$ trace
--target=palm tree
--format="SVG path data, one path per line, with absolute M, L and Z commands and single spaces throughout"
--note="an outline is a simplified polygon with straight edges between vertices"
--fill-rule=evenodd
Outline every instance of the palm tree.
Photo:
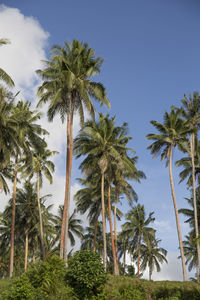
M 103 247 L 102 230 L 102 222 L 97 222 L 96 239 L 95 237 L 94 226 L 89 226 L 85 228 L 81 241 L 81 249 L 84 250 L 92 250 L 94 246 L 94 239 L 96 240 L 95 249 L 99 254 L 101 256 L 103 255 L 102 251 Z
M 40 224 L 40 235 L 41 243 L 42 257 L 44 260 L 45 256 L 45 250 L 44 239 L 43 228 L 42 215 L 40 201 L 40 189 L 42 185 L 42 181 L 43 173 L 51 185 L 53 181 L 53 180 L 51 172 L 54 172 L 54 165 L 52 161 L 50 159 L 53 155 L 57 153 L 56 151 L 51 151 L 48 149 L 44 148 L 42 152 L 40 153 L 35 152 L 32 156 L 32 159 L 29 165 L 26 167 L 24 172 L 25 176 L 28 175 L 30 180 L 35 174 L 37 178 L 37 200 L 39 216 Z
M 72 247 L 75 245 L 75 239 L 74 235 L 81 239 L 83 235 L 83 232 L 82 221 L 76 217 L 77 213 L 77 212 L 76 208 L 70 216 L 69 221 L 69 237 L 70 243 Z M 62 224 L 63 210 L 63 206 L 60 205 L 59 208 L 58 212 L 58 216 L 56 216 L 56 230 L 58 239 L 57 240 L 60 238 Z
M 161 155 L 161 159 L 167 159 L 167 163 L 169 164 L 169 172 L 171 189 L 174 208 L 175 212 L 177 229 L 182 262 L 183 276 L 185 282 L 187 278 L 185 263 L 183 246 L 178 212 L 174 187 L 172 171 L 172 162 L 173 148 L 177 146 L 181 148 L 186 140 L 186 135 L 188 132 L 185 125 L 186 122 L 180 118 L 180 112 L 176 111 L 172 109 L 170 113 L 165 112 L 164 117 L 164 123 L 162 124 L 155 121 L 151 121 L 151 123 L 159 132 L 159 134 L 151 134 L 147 135 L 147 139 L 155 141 L 146 149 L 151 149 L 151 153 L 155 158 L 162 151 Z
M 86 187 L 81 189 L 75 194 L 74 199 L 76 201 L 77 211 L 81 213 L 81 214 L 85 214 L 87 211 L 87 217 L 92 229 L 92 225 L 94 226 L 94 230 L 93 228 L 94 233 L 93 248 L 93 252 L 96 252 L 96 240 L 97 234 L 98 220 L 101 210 L 101 185 L 99 181 L 95 183 L 94 177 L 93 179 L 91 175 L 86 179 L 79 179 L 80 183 L 82 183 Z
M 126 159 L 124 162 L 126 165 L 126 160 L 130 161 L 129 162 L 129 166 L 128 166 L 124 169 L 119 169 L 117 165 L 116 164 L 115 169 L 113 173 L 113 183 L 115 187 L 115 199 L 114 220 L 114 224 L 115 240 L 115 244 L 116 252 L 118 247 L 117 244 L 117 226 L 116 217 L 117 205 L 119 201 L 119 195 L 120 195 L 124 194 L 129 204 L 132 205 L 133 203 L 133 199 L 136 203 L 138 199 L 138 198 L 137 194 L 130 184 L 127 181 L 127 179 L 136 181 L 140 183 L 140 179 L 144 179 L 146 178 L 145 174 L 141 171 L 137 169 L 135 165 L 137 162 L 138 157 L 136 156 L 135 156 L 131 158 L 127 156 L 126 155 Z
M 195 136 L 197 139 L 197 133 L 200 126 L 200 100 L 199 93 L 194 91 L 193 96 L 193 98 L 190 94 L 188 99 L 185 94 L 183 100 L 181 100 L 182 106 L 180 110 L 184 118 L 187 122 L 188 127 L 191 132 L 190 137 L 190 146 L 188 150 L 188 152 L 191 158 L 192 168 L 192 181 L 193 195 L 194 207 L 194 211 L 195 231 L 196 237 L 197 239 L 199 235 L 198 220 L 197 212 L 196 197 L 195 176 L 195 155 L 196 149 Z M 198 241 L 197 243 L 198 263 L 200 269 L 200 246 Z
M 19 151 L 20 147 L 19 142 L 17 131 L 17 127 L 18 125 L 16 120 L 14 120 L 12 111 L 13 107 L 14 98 L 12 96 L 8 91 L 3 88 L 0 88 L 0 129 L 1 127 L 0 134 L 0 168 L 1 170 L 8 166 L 13 149 L 15 149 Z
M 35 123 L 40 118 L 41 114 L 36 111 L 30 111 L 30 103 L 26 102 L 19 101 L 16 106 L 12 106 L 12 115 L 13 119 L 16 123 L 17 128 L 16 131 L 18 138 L 18 143 L 19 147 L 14 148 L 10 151 L 14 159 L 13 173 L 13 210 L 12 215 L 11 236 L 11 240 L 10 263 L 10 277 L 12 277 L 13 270 L 14 250 L 14 243 L 15 221 L 15 205 L 16 197 L 17 179 L 18 173 L 20 170 L 20 158 L 23 152 L 27 162 L 31 156 L 31 150 L 40 151 L 46 144 L 42 138 L 41 139 L 41 134 L 47 134 L 46 130 L 42 129 L 41 126 Z
M 195 239 L 195 232 L 193 229 L 189 234 L 185 236 L 185 240 L 183 241 L 183 245 L 186 259 L 186 263 L 188 266 L 188 270 L 191 271 L 192 269 L 196 269 L 197 273 L 197 282 L 199 282 L 199 271 L 198 264 L 197 249 Z
M 154 268 L 156 268 L 157 272 L 161 272 L 160 263 L 166 262 L 167 264 L 167 258 L 166 260 L 167 251 L 163 248 L 161 248 L 157 245 L 162 241 L 154 238 L 153 239 L 149 238 L 151 239 L 147 239 L 144 244 L 141 245 L 141 251 L 140 249 L 141 255 L 141 265 L 140 267 L 143 272 L 147 267 L 148 265 L 149 271 L 149 280 L 151 280 L 151 278 Z
M 186 264 L 188 264 L 188 270 L 190 271 L 194 268 L 198 269 L 197 270 L 197 280 L 199 283 L 199 277 L 198 258 L 197 249 L 196 244 L 197 246 L 198 239 L 197 238 L 195 243 L 195 240 L 196 236 L 195 231 L 194 210 L 193 205 L 194 207 L 194 204 L 193 197 L 189 198 L 185 198 L 185 199 L 191 208 L 185 208 L 179 209 L 179 213 L 183 214 L 187 218 L 184 223 L 188 223 L 191 228 L 191 230 L 188 235 L 185 236 L 186 240 L 183 241 L 183 245 L 186 259 Z M 197 210 L 198 212 L 200 208 L 200 189 L 199 186 L 196 190 Z M 198 227 L 200 224 L 200 220 L 198 217 Z
M 1 68 L 0 69 L 0 80 L 1 80 L 9 86 L 11 87 L 14 86 L 14 83 L 10 76 Z M 0 39 L 0 46 L 4 45 L 9 43 L 9 40 L 7 39 Z
M 122 227 L 123 229 L 124 235 L 130 238 L 130 243 L 129 248 L 132 254 L 136 247 L 136 251 L 138 259 L 137 268 L 138 266 L 138 278 L 139 280 L 140 270 L 140 253 L 142 241 L 154 237 L 155 231 L 154 229 L 148 226 L 150 223 L 154 222 L 155 218 L 153 216 L 154 212 L 149 213 L 149 215 L 146 219 L 146 215 L 145 211 L 144 206 L 139 204 L 138 205 L 132 208 L 125 216 L 127 220 L 123 225 Z
M 73 124 L 73 117 L 76 110 L 79 114 L 82 125 L 84 121 L 84 112 L 83 105 L 94 118 L 94 106 L 90 97 L 94 98 L 102 104 L 110 106 L 109 101 L 106 96 L 106 91 L 104 87 L 101 83 L 94 82 L 90 80 L 91 77 L 100 73 L 100 68 L 103 62 L 102 58 L 95 58 L 95 53 L 93 49 L 89 48 L 88 44 L 83 44 L 76 40 L 73 40 L 72 44 L 65 42 L 64 48 L 55 45 L 52 50 L 52 56 L 49 62 L 45 61 L 46 67 L 44 70 L 39 70 L 38 73 L 44 80 L 42 86 L 38 89 L 38 93 L 40 100 L 38 105 L 50 102 L 47 114 L 49 121 L 52 121 L 56 114 L 59 114 L 63 123 L 67 116 L 67 142 L 66 165 L 66 175 L 65 194 L 63 218 L 61 234 L 60 253 L 60 257 L 67 260 L 67 250 L 68 230 L 70 195 L 72 161 L 73 141 L 73 134 L 72 130 Z M 64 238 L 65 240 L 65 250 L 64 247 Z
M 118 238 L 118 246 L 117 251 L 118 249 L 118 259 L 120 259 L 123 255 L 123 275 L 125 275 L 126 271 L 126 254 L 128 250 L 129 246 L 129 236 L 127 236 L 126 232 L 124 232 L 123 230 L 119 233 Z
M 119 133 L 120 132 L 119 127 L 115 127 L 114 124 L 115 118 L 110 118 L 107 114 L 104 118 L 103 114 L 99 114 L 99 119 L 97 122 L 93 121 L 86 122 L 83 128 L 75 140 L 74 145 L 74 150 L 77 157 L 84 155 L 88 155 L 81 164 L 80 167 L 84 172 L 91 173 L 93 172 L 93 177 L 99 178 L 99 171 L 101 175 L 101 197 L 102 217 L 103 229 L 104 251 L 103 259 L 105 271 L 106 269 L 106 237 L 105 214 L 104 189 L 105 173 L 112 163 L 117 163 L 119 168 L 124 168 L 123 158 L 121 154 L 129 149 L 125 146 L 130 138 L 128 137 L 121 137 Z M 92 171 L 96 170 L 96 174 Z

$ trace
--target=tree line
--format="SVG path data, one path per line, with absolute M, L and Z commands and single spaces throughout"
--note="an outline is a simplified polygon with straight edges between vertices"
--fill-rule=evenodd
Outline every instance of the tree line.
M 146 178 L 144 173 L 136 167 L 138 158 L 133 148 L 129 148 L 128 123 L 116 126 L 114 117 L 96 112 L 93 99 L 110 109 L 110 103 L 107 97 L 105 88 L 102 83 L 91 81 L 92 77 L 99 74 L 103 59 L 95 56 L 95 51 L 86 44 L 75 40 L 71 43 L 65 42 L 64 47 L 53 46 L 50 61 L 44 61 L 44 70 L 36 70 L 43 83 L 38 89 L 38 106 L 48 103 L 47 115 L 50 123 L 58 113 L 62 122 L 66 124 L 66 172 L 64 205 L 59 207 L 58 215 L 51 214 L 51 206 L 45 206 L 45 200 L 51 195 L 39 196 L 44 176 L 52 183 L 53 179 L 54 165 L 51 159 L 57 152 L 49 149 L 45 138 L 49 133 L 38 124 L 42 114 L 37 109 L 32 110 L 29 102 L 17 101 L 18 95 L 13 95 L 10 88 L 15 84 L 5 71 L 0 69 L 1 86 L 0 91 L 0 188 L 6 195 L 9 191 L 8 181 L 13 183 L 12 197 L 0 217 L 0 256 L 2 260 L 0 267 L 2 277 L 15 275 L 23 266 L 26 271 L 28 263 L 33 263 L 37 260 L 43 260 L 53 253 L 57 253 L 66 263 L 69 255 L 68 240 L 73 247 L 75 241 L 74 234 L 81 239 L 81 249 L 90 249 L 100 254 L 103 260 L 104 269 L 116 274 L 135 273 L 134 269 L 126 266 L 126 254 L 129 253 L 132 259 L 137 265 L 137 278 L 141 277 L 143 271 L 148 267 L 150 280 L 155 267 L 160 272 L 160 264 L 166 261 L 167 251 L 159 246 L 160 240 L 156 235 L 156 231 L 151 225 L 155 220 L 153 212 L 146 214 L 144 206 L 137 203 L 138 197 L 131 183 L 140 181 Z M 159 134 L 149 134 L 146 138 L 153 141 L 149 148 L 153 156 L 160 154 L 162 159 L 166 159 L 169 166 L 170 182 L 177 226 L 184 280 L 187 280 L 185 263 L 189 263 L 189 268 L 197 267 L 197 278 L 199 273 L 199 244 L 194 238 L 198 239 L 198 211 L 199 187 L 196 188 L 195 183 L 198 179 L 198 136 L 200 100 L 197 92 L 191 97 L 185 97 L 180 108 L 172 107 L 170 113 L 165 112 L 163 124 L 153 121 L 151 122 Z M 188 200 L 192 210 L 183 209 L 179 211 L 186 215 L 192 230 L 189 234 L 186 241 L 182 241 L 178 210 L 175 196 L 172 172 L 172 156 L 175 145 L 187 156 L 175 163 L 185 169 L 180 173 L 181 180 L 188 178 L 187 184 L 192 190 L 192 197 Z M 75 194 L 76 208 L 70 217 L 70 197 L 72 162 L 73 155 L 77 158 L 83 157 L 80 167 L 83 175 L 79 180 L 83 187 Z M 117 222 L 123 215 L 119 208 L 119 203 L 126 198 L 130 206 L 130 210 L 125 216 L 125 222 L 122 226 L 121 231 L 117 230 Z M 81 129 L 77 137 L 73 138 L 73 119 L 76 112 L 80 115 Z M 81 220 L 77 218 L 77 212 L 88 215 L 89 227 L 83 229 Z M 92 119 L 85 122 L 84 117 L 85 109 Z M 109 221 L 110 233 L 106 233 L 106 220 Z M 1 46 L 9 41 L 0 39 Z M 22 188 L 17 187 L 20 181 L 24 182 Z M 192 257 L 188 247 L 193 248 Z M 119 260 L 123 255 L 123 263 Z

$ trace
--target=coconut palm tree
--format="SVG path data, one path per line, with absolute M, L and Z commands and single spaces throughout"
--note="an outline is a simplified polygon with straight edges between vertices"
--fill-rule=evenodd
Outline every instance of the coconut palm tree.
M 138 204 L 138 205 L 132 208 L 125 216 L 127 220 L 123 225 L 122 228 L 125 236 L 129 237 L 130 238 L 129 251 L 133 254 L 136 248 L 137 257 L 138 277 L 139 280 L 140 270 L 140 253 L 142 241 L 145 240 L 149 239 L 154 237 L 155 231 L 153 228 L 149 227 L 150 223 L 154 222 L 155 218 L 153 216 L 154 212 L 149 213 L 149 215 L 146 219 L 146 213 L 143 205 Z
M 164 123 L 162 124 L 155 121 L 151 121 L 151 124 L 158 130 L 159 134 L 151 134 L 147 135 L 147 139 L 155 141 L 146 149 L 150 149 L 151 153 L 154 157 L 158 156 L 161 152 L 161 160 L 167 159 L 167 163 L 169 166 L 169 172 L 171 189 L 174 208 L 176 220 L 177 229 L 179 241 L 180 250 L 181 254 L 183 275 L 184 281 L 188 280 L 187 279 L 183 246 L 182 241 L 181 231 L 179 218 L 174 187 L 172 171 L 172 162 L 173 150 L 177 145 L 181 150 L 184 145 L 186 141 L 186 136 L 188 132 L 185 121 L 180 118 L 180 112 L 176 111 L 172 109 L 170 113 L 165 112 L 164 117 Z
M 8 91 L 3 88 L 0 88 L 0 129 L 1 127 L 0 134 L 0 168 L 1 170 L 8 166 L 13 149 L 19 150 L 20 149 L 19 140 L 17 132 L 17 127 L 18 125 L 16 120 L 14 120 L 12 111 L 13 107 L 14 98 L 12 96 Z
M 101 175 L 101 197 L 102 217 L 103 229 L 104 251 L 103 259 L 105 271 L 106 269 L 106 237 L 105 214 L 104 191 L 105 174 L 112 162 L 118 164 L 118 168 L 125 168 L 123 161 L 122 153 L 132 149 L 127 148 L 126 145 L 130 137 L 122 137 L 118 134 L 120 133 L 119 127 L 114 126 L 115 118 L 111 118 L 107 115 L 99 114 L 99 119 L 97 122 L 91 121 L 86 122 L 83 128 L 75 140 L 74 145 L 74 150 L 77 157 L 81 157 L 83 155 L 88 155 L 81 164 L 80 167 L 83 171 L 89 174 L 93 172 L 93 177 L 99 178 L 99 171 Z
M 73 236 L 76 236 L 81 239 L 83 234 L 83 230 L 82 223 L 81 219 L 77 218 L 77 211 L 75 208 L 73 212 L 70 216 L 69 221 L 69 237 L 70 243 L 72 247 L 75 245 L 75 237 Z M 60 204 L 58 212 L 58 216 L 56 216 L 56 223 L 57 241 L 60 237 L 62 224 L 63 208 L 63 205 L 61 206 Z
M 94 226 L 93 225 L 91 226 L 87 226 L 84 231 L 81 241 L 81 249 L 84 250 L 92 250 L 94 246 L 94 238 L 95 234 L 94 230 Z M 96 239 L 95 237 L 96 242 L 96 246 L 95 244 L 96 249 L 95 249 L 101 256 L 103 255 L 102 251 L 103 247 L 102 230 L 102 222 L 97 222 Z
M 0 69 L 0 80 L 4 82 L 2 83 L 4 83 L 10 87 L 14 86 L 14 83 L 10 76 L 1 68 Z M 2 39 L 1 37 L 0 42 L 0 46 L 5 45 L 9 43 L 9 40 L 7 39 Z
M 190 138 L 190 146 L 187 150 L 191 158 L 192 170 L 192 184 L 193 194 L 194 208 L 194 212 L 195 230 L 196 238 L 198 238 L 199 234 L 198 221 L 197 210 L 196 197 L 195 176 L 195 160 L 196 144 L 195 139 L 197 138 L 197 134 L 198 130 L 200 127 L 200 97 L 198 92 L 194 92 L 192 97 L 191 93 L 188 98 L 185 94 L 183 100 L 181 100 L 182 106 L 180 110 L 184 118 L 187 122 L 188 129 L 191 131 Z M 200 246 L 198 241 L 197 245 L 198 261 L 199 269 L 200 267 Z
M 14 243 L 15 221 L 15 205 L 16 197 L 17 181 L 18 173 L 20 170 L 20 159 L 23 154 L 26 158 L 26 162 L 30 159 L 31 155 L 31 151 L 41 151 L 46 144 L 40 134 L 45 134 L 48 132 L 40 127 L 42 126 L 35 123 L 40 118 L 41 114 L 36 111 L 30 111 L 30 103 L 21 101 L 19 101 L 16 106 L 12 106 L 12 117 L 16 124 L 16 133 L 18 137 L 18 143 L 19 147 L 16 147 L 11 150 L 11 154 L 14 160 L 13 167 L 14 172 L 13 177 L 13 210 L 12 215 L 11 236 L 11 240 L 10 263 L 10 277 L 12 277 L 13 270 L 14 250 Z
M 196 269 L 197 273 L 197 282 L 199 282 L 199 271 L 198 264 L 197 249 L 195 239 L 195 232 L 193 229 L 189 234 L 185 236 L 185 240 L 183 240 L 183 245 L 186 259 L 186 263 L 188 266 L 188 270 L 191 271 L 192 269 Z
M 109 101 L 106 96 L 106 91 L 103 84 L 91 81 L 91 77 L 100 73 L 100 68 L 103 62 L 102 58 L 95 58 L 95 51 L 86 44 L 84 44 L 76 40 L 71 43 L 66 42 L 63 48 L 59 46 L 54 46 L 52 50 L 52 55 L 50 61 L 45 61 L 46 68 L 37 72 L 44 81 L 38 90 L 39 100 L 39 105 L 50 102 L 47 114 L 49 121 L 53 121 L 55 114 L 59 114 L 63 123 L 67 117 L 67 142 L 66 165 L 66 175 L 65 194 L 63 218 L 61 234 L 60 253 L 60 257 L 67 259 L 68 222 L 69 218 L 70 192 L 72 161 L 73 139 L 73 133 L 72 129 L 73 125 L 73 117 L 75 112 L 78 111 L 82 125 L 84 121 L 84 107 L 86 108 L 90 115 L 94 117 L 94 106 L 92 102 L 91 97 L 103 104 L 110 106 Z M 64 238 L 65 240 L 65 250 L 64 247 Z
M 141 247 L 140 251 L 141 255 L 141 262 L 140 269 L 143 271 L 145 271 L 148 266 L 149 272 L 149 280 L 151 280 L 151 278 L 154 268 L 156 268 L 157 272 L 160 272 L 161 270 L 160 263 L 164 263 L 165 261 L 167 264 L 167 258 L 166 260 L 167 251 L 163 248 L 161 248 L 157 245 L 162 241 L 154 238 L 152 240 L 151 238 L 144 241 L 145 243 L 142 244 Z
M 127 274 L 126 273 L 126 257 L 127 251 L 128 253 L 130 239 L 129 236 L 128 237 L 125 231 L 124 233 L 123 229 L 120 233 L 119 231 L 118 238 L 118 249 L 117 247 L 118 253 L 118 259 L 120 259 L 123 255 L 123 275 Z
M 117 243 L 117 230 L 116 213 L 120 195 L 125 195 L 126 198 L 130 206 L 131 205 L 133 204 L 133 201 L 137 202 L 138 198 L 137 194 L 133 188 L 127 180 L 127 179 L 132 180 L 133 180 L 140 183 L 140 179 L 145 179 L 146 177 L 144 173 L 136 168 L 135 164 L 137 163 L 138 158 L 137 156 L 131 157 L 130 157 L 126 155 L 126 160 L 124 161 L 125 165 L 126 163 L 127 158 L 129 162 L 129 168 L 128 166 L 123 169 L 119 169 L 117 165 L 114 166 L 113 177 L 113 183 L 115 187 L 115 199 L 114 220 L 114 227 L 115 239 L 115 243 L 116 253 L 118 248 Z
M 52 161 L 50 159 L 53 155 L 57 153 L 57 151 L 50 151 L 49 149 L 45 148 L 39 153 L 36 152 L 32 154 L 32 158 L 30 164 L 28 164 L 25 168 L 24 172 L 25 176 L 29 175 L 29 181 L 35 174 L 37 179 L 37 185 L 36 183 L 37 189 L 37 200 L 39 216 L 40 224 L 40 237 L 41 243 L 42 257 L 44 260 L 45 256 L 45 249 L 44 240 L 43 225 L 41 208 L 40 201 L 40 189 L 42 185 L 43 179 L 43 175 L 45 176 L 48 181 L 49 181 L 51 185 L 53 181 L 52 174 L 50 173 L 54 172 L 54 165 Z

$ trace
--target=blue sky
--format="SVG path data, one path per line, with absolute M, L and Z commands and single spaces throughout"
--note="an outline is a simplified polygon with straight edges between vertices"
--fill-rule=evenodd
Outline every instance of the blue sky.
M 53 44 L 63 45 L 63 41 L 71 41 L 75 38 L 88 43 L 96 51 L 96 55 L 104 58 L 101 73 L 95 80 L 99 80 L 105 85 L 111 104 L 110 115 L 116 115 L 117 125 L 128 121 L 130 129 L 129 133 L 133 138 L 129 145 L 135 149 L 139 159 L 137 167 L 145 172 L 147 179 L 140 184 L 133 184 L 139 197 L 139 201 L 145 205 L 147 212 L 154 211 L 157 222 L 158 235 L 162 240 L 162 246 L 173 253 L 177 253 L 178 241 L 176 236 L 175 219 L 172 202 L 167 167 L 158 159 L 152 160 L 151 155 L 146 149 L 149 143 L 144 137 L 149 133 L 154 132 L 154 128 L 150 124 L 150 120 L 156 120 L 162 122 L 164 111 L 169 109 L 171 105 L 179 105 L 184 93 L 188 94 L 199 90 L 200 82 L 199 70 L 200 64 L 200 41 L 199 37 L 200 27 L 200 2 L 193 0 L 188 1 L 182 0 L 142 0 L 138 1 L 132 0 L 121 1 L 117 0 L 101 1 L 82 0 L 67 1 L 63 0 L 55 1 L 48 1 L 6 0 L 0 2 L 8 8 L 17 8 L 19 13 L 25 17 L 32 17 L 31 20 L 36 20 L 43 31 L 43 35 L 38 40 L 39 45 L 43 39 L 41 58 L 49 58 L 49 51 Z M 185 207 L 186 203 L 183 198 L 189 196 L 184 184 L 177 185 L 179 170 L 174 170 L 178 207 Z M 57 159 L 58 172 L 59 176 L 64 176 L 64 151 Z M 73 177 L 73 184 L 75 184 L 75 178 L 80 176 L 78 169 L 78 162 L 74 160 Z M 0 29 L 0 35 L 5 36 L 7 28 L 5 23 L 5 27 Z M 188 229 L 183 223 L 183 236 L 187 233 Z M 8 27 L 15 27 L 14 17 Z M 26 90 L 35 87 L 35 81 L 33 86 L 27 84 Z M 174 156 L 174 162 L 180 155 L 176 152 Z M 127 212 L 128 207 L 125 203 L 122 209 Z M 17 33 L 23 36 L 23 30 Z M 23 89 L 23 82 L 18 85 Z M 34 94 L 29 91 L 32 99 Z M 63 144 L 60 150 L 65 150 Z M 4 62 L 0 60 L 1 67 Z M 109 112 L 105 108 L 103 112 Z M 36 77 L 31 80 L 37 81 Z M 184 219 L 180 218 L 182 224 Z

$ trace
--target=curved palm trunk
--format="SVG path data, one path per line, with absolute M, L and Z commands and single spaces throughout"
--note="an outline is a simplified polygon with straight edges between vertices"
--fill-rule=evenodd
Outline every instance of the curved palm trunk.
M 69 176 L 68 178 L 69 171 L 70 153 L 70 115 L 68 115 L 67 118 L 67 141 L 66 158 L 66 172 L 65 189 L 65 193 L 64 204 L 62 220 L 61 234 L 60 249 L 60 258 L 64 258 L 64 243 L 65 235 L 66 217 L 67 199 L 68 190 L 68 186 Z
M 190 141 L 191 154 L 192 168 L 192 176 L 193 194 L 193 202 L 194 212 L 195 230 L 195 235 L 197 239 L 199 235 L 198 223 L 197 208 L 196 199 L 196 195 L 195 178 L 195 166 L 194 162 L 195 148 L 195 137 L 194 133 L 192 133 Z M 198 241 L 197 244 L 197 254 L 198 264 L 198 268 L 200 268 L 200 246 Z M 198 281 L 199 283 L 199 279 L 198 277 Z
M 115 275 L 119 275 L 119 271 L 117 261 L 117 255 L 115 247 L 113 235 L 112 222 L 111 209 L 110 192 L 110 183 L 108 186 L 108 201 L 109 215 L 110 229 L 111 239 L 112 249 L 114 265 L 114 273 Z
M 15 214 L 16 206 L 15 208 L 16 198 L 16 194 L 17 176 L 17 171 L 18 171 L 17 167 L 17 163 L 15 164 L 14 177 L 13 194 L 12 209 L 12 213 L 11 230 L 11 242 L 10 259 L 9 275 L 11 278 L 13 274 L 14 256 L 14 243 L 15 225 Z
M 42 216 L 40 202 L 40 184 L 39 179 L 40 181 L 39 175 L 39 171 L 37 174 L 37 197 L 38 209 L 39 213 L 40 229 L 40 235 L 41 243 L 42 259 L 46 258 L 45 257 L 45 251 L 44 240 L 43 227 Z
M 140 267 L 140 253 L 141 239 L 141 233 L 139 234 L 138 249 L 137 248 L 138 256 L 138 264 L 137 268 L 138 266 L 138 270 L 137 277 L 139 281 Z
M 179 243 L 181 255 L 182 264 L 183 276 L 184 281 L 187 281 L 187 276 L 185 263 L 184 252 L 183 248 L 181 232 L 180 225 L 179 217 L 178 212 L 176 201 L 175 193 L 174 188 L 172 172 L 172 160 L 173 146 L 170 147 L 169 160 L 169 169 L 170 183 L 172 195 L 174 207 L 175 214 L 176 220 L 177 229 L 179 241 Z
M 25 262 L 24 267 L 26 273 L 27 270 L 27 266 L 28 252 L 28 232 L 26 232 L 25 237 Z
M 67 265 L 67 261 L 68 245 L 68 237 L 69 219 L 70 199 L 71 183 L 71 175 L 72 167 L 73 149 L 73 113 L 71 113 L 70 122 L 70 131 L 69 129 L 70 136 L 69 140 L 70 150 L 69 164 L 68 181 L 67 198 L 66 216 L 65 229 L 64 249 L 64 260 L 66 261 L 66 265 Z
M 105 271 L 106 271 L 107 263 L 107 256 L 106 239 L 106 232 L 105 215 L 105 211 L 104 194 L 104 172 L 102 172 L 101 179 L 101 193 L 102 209 L 102 214 L 103 230 L 103 244 L 104 248 L 103 255 L 103 262 Z

